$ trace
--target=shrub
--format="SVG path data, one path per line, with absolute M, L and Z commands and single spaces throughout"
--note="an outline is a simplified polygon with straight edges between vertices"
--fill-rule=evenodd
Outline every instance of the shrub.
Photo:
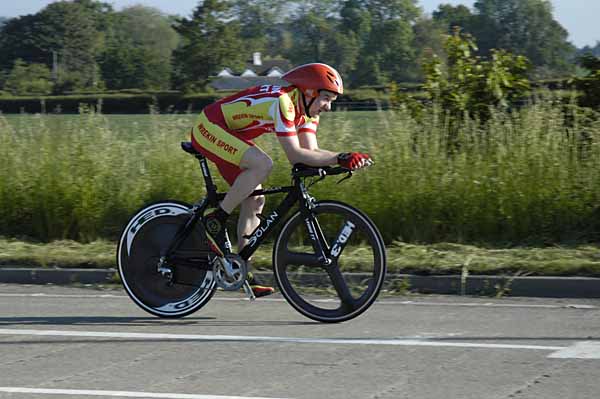
M 513 55 L 504 50 L 492 50 L 490 59 L 486 60 L 472 54 L 478 48 L 470 35 L 462 35 L 457 27 L 453 35 L 446 37 L 445 47 L 447 62 L 443 63 L 438 55 L 432 54 L 423 64 L 424 74 L 427 80 L 423 86 L 430 98 L 455 118 L 461 118 L 465 113 L 471 116 L 485 120 L 491 116 L 490 108 L 500 107 L 505 109 L 522 101 L 530 94 L 530 84 L 526 73 L 532 68 L 526 57 Z
M 581 106 L 600 109 L 600 58 L 588 53 L 579 58 L 579 64 L 584 68 L 589 71 L 587 75 L 581 78 L 577 78 L 573 79 L 575 87 L 582 93 L 579 99 L 579 102 Z
M 48 67 L 42 64 L 27 64 L 19 59 L 15 61 L 13 68 L 8 77 L 5 83 L 5 90 L 10 92 L 14 95 L 42 95 L 51 93 L 54 85 L 51 81 L 51 73 Z

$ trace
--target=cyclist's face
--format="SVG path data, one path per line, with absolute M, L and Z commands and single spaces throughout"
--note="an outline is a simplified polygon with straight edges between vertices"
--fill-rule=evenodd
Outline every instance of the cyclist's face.
M 332 102 L 336 100 L 337 96 L 335 93 L 323 90 L 319 94 L 319 95 L 311 105 L 309 109 L 309 112 L 312 117 L 318 116 L 321 112 L 328 112 L 331 110 L 331 106 Z

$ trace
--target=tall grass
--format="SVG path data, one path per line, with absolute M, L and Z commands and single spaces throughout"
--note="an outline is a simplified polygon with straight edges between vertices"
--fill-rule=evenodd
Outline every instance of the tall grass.
M 376 164 L 338 186 L 333 179 L 316 185 L 313 192 L 318 199 L 340 199 L 361 208 L 375 220 L 387 241 L 437 242 L 442 241 L 499 244 L 536 243 L 574 243 L 598 239 L 600 231 L 600 124 L 578 121 L 577 115 L 547 101 L 542 101 L 513 113 L 495 112 L 486 124 L 467 119 L 456 132 L 439 109 L 432 107 L 423 121 L 415 121 L 407 111 L 341 112 L 324 115 L 318 135 L 320 147 L 333 150 L 370 152 Z M 179 149 L 179 142 L 184 139 L 195 117 L 186 115 L 154 115 L 123 118 L 85 112 L 77 116 L 0 116 L 0 235 L 33 237 L 40 240 L 71 238 L 86 241 L 101 237 L 114 239 L 132 212 L 147 202 L 167 197 L 193 202 L 203 194 L 203 183 L 195 160 Z M 284 185 L 290 181 L 289 166 L 275 138 L 262 136 L 257 143 L 275 159 L 276 167 L 267 184 Z

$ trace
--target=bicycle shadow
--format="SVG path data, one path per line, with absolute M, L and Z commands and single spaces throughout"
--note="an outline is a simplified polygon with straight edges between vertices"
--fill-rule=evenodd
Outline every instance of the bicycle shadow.
M 0 317 L 0 327 L 17 325 L 22 326 L 87 326 L 94 325 L 99 326 L 103 325 L 112 326 L 190 326 L 209 327 L 213 326 L 230 327 L 249 327 L 253 326 L 260 327 L 307 325 L 322 324 L 315 321 L 293 321 L 271 320 L 219 320 L 215 317 L 190 317 L 183 319 L 162 319 L 154 317 L 128 317 L 106 316 L 41 316 L 37 317 L 27 316 L 25 317 L 19 316 L 13 317 Z

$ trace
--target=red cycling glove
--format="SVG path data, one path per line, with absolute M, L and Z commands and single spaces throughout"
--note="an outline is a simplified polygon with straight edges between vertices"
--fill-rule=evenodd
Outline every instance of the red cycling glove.
M 342 153 L 338 154 L 337 159 L 338 164 L 343 167 L 352 170 L 371 165 L 373 162 L 368 154 L 355 152 L 349 153 Z

